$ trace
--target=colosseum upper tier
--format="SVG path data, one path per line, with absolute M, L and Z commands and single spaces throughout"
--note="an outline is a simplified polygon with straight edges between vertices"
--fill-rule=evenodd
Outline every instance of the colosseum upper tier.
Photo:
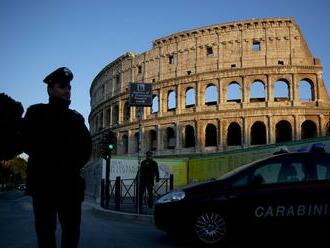
M 128 88 L 130 82 L 141 82 L 152 83 L 153 101 L 152 107 L 144 107 L 142 115 L 142 151 L 154 150 L 157 155 L 214 152 L 265 144 L 271 144 L 329 135 L 329 118 L 330 104 L 329 97 L 322 78 L 322 67 L 319 59 L 314 58 L 294 18 L 266 18 L 218 24 L 172 34 L 154 41 L 151 49 L 141 54 L 126 53 L 109 64 L 95 77 L 90 88 L 91 106 L 89 122 L 94 144 L 93 157 L 97 158 L 103 133 L 110 129 L 115 133 L 117 141 L 116 154 L 134 154 L 138 153 L 139 130 L 138 113 L 137 108 L 128 104 Z

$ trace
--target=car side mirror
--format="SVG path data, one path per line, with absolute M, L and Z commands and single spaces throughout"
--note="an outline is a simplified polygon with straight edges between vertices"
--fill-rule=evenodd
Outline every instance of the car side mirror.
M 255 175 L 251 175 L 249 178 L 248 183 L 249 186 L 254 187 L 258 186 L 264 183 L 264 178 L 259 174 Z

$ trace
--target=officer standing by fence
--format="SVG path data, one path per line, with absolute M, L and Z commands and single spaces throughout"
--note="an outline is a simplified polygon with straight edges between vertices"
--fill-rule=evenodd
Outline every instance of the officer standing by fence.
M 153 153 L 151 151 L 147 151 L 149 152 L 146 152 L 146 159 L 141 162 L 141 164 L 139 172 L 139 203 L 139 209 L 142 214 L 143 201 L 145 192 L 145 190 L 147 190 L 148 194 L 148 207 L 152 209 L 153 203 L 153 193 L 154 181 L 159 182 L 159 171 L 157 162 L 152 157 Z

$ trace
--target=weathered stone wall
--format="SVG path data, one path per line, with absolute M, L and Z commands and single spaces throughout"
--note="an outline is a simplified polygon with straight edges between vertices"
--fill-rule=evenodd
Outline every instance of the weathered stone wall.
M 152 49 L 141 54 L 127 53 L 106 66 L 97 76 L 92 83 L 90 92 L 92 109 L 89 118 L 90 126 L 94 141 L 94 157 L 97 157 L 98 143 L 103 131 L 109 128 L 116 132 L 118 141 L 117 154 L 134 154 L 137 150 L 137 139 L 138 125 L 135 107 L 128 108 L 128 86 L 130 82 L 151 82 L 153 86 L 153 93 L 158 99 L 158 112 L 153 112 L 151 108 L 144 108 L 143 123 L 143 150 L 153 149 L 157 154 L 176 154 L 196 152 L 211 152 L 263 144 L 269 144 L 327 135 L 329 131 L 329 116 L 330 102 L 322 77 L 322 67 L 319 60 L 313 57 L 298 26 L 293 18 L 270 18 L 220 24 L 177 33 L 155 40 Z M 256 82 L 264 86 L 264 96 L 260 98 L 250 97 Z M 310 98 L 302 100 L 299 93 L 302 82 L 308 82 Z M 229 100 L 229 88 L 234 85 L 239 86 L 241 98 Z M 277 96 L 275 89 L 283 81 L 287 87 L 287 97 Z M 186 94 L 188 89 L 195 89 L 194 104 L 186 106 Z M 206 102 L 206 96 L 211 85 L 215 87 L 216 101 Z M 168 103 L 171 91 L 175 93 L 176 108 L 169 110 Z M 194 136 L 193 141 L 189 140 L 188 135 Z M 190 126 L 193 131 L 189 133 Z

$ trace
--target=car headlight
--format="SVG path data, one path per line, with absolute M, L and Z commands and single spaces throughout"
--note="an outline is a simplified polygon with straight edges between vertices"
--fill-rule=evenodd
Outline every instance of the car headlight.
M 157 203 L 166 203 L 170 202 L 179 201 L 185 198 L 185 192 L 183 191 L 173 191 L 175 192 L 171 192 L 163 196 L 158 199 Z

